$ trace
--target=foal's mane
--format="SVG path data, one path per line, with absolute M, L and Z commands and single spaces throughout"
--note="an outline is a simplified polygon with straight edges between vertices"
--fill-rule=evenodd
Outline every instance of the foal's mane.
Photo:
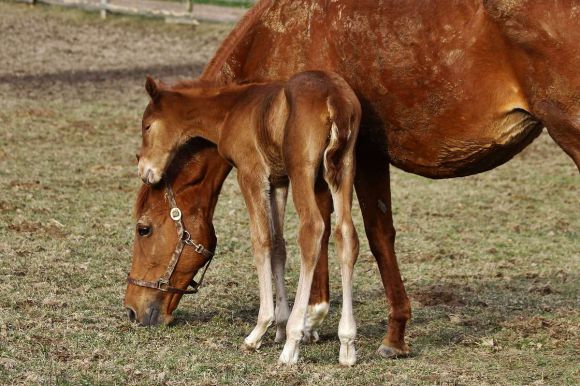
M 224 87 L 224 84 L 211 80 L 206 80 L 197 78 L 195 79 L 186 79 L 180 80 L 170 86 L 170 89 L 174 91 L 181 91 L 193 88 L 215 88 Z
M 208 89 L 218 91 L 231 89 L 239 86 L 243 86 L 256 83 L 260 83 L 249 79 L 239 80 L 227 84 L 217 81 L 197 78 L 195 79 L 186 79 L 180 80 L 169 86 L 169 90 L 178 92 L 183 91 L 194 89 Z

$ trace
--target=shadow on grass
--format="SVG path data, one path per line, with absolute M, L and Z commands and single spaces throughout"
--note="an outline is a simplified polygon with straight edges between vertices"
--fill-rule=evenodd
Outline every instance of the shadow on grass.
M 95 70 L 83 70 L 77 71 L 71 70 L 30 75 L 19 75 L 9 74 L 0 76 L 0 84 L 7 84 L 19 89 L 24 88 L 33 88 L 54 86 L 59 84 L 64 85 L 73 86 L 85 83 L 94 83 L 114 81 L 118 82 L 129 81 L 142 80 L 148 75 L 160 78 L 166 78 L 180 76 L 195 76 L 201 73 L 204 67 L 205 63 L 201 62 L 193 62 L 193 63 L 174 65 L 152 65 L 145 67 L 136 67 L 117 69 Z
M 422 352 L 456 345 L 473 346 L 481 345 L 483 340 L 488 339 L 501 330 L 507 328 L 519 333 L 532 334 L 545 332 L 565 334 L 566 327 L 553 325 L 550 319 L 563 314 L 567 308 L 574 308 L 573 283 L 579 278 L 575 277 L 563 278 L 557 274 L 531 278 L 527 275 L 514 276 L 508 279 L 472 276 L 459 278 L 449 277 L 442 281 L 428 281 L 408 286 L 413 309 L 413 317 L 407 330 L 407 339 L 412 345 L 412 356 L 420 356 Z M 358 326 L 358 340 L 380 343 L 385 333 L 387 308 L 377 308 L 375 299 L 385 296 L 382 290 L 374 290 L 360 292 L 355 290 L 358 301 L 355 305 L 355 315 Z M 199 308 L 194 310 L 178 309 L 173 326 L 201 323 L 210 323 L 224 313 L 217 308 Z M 338 321 L 340 317 L 341 297 L 335 296 L 331 303 L 331 313 L 319 332 L 321 343 L 334 342 L 337 338 Z M 256 321 L 259 305 L 256 301 L 236 308 L 234 302 L 228 310 L 232 313 L 232 324 L 243 323 L 253 325 Z M 373 299 L 372 303 L 366 299 Z

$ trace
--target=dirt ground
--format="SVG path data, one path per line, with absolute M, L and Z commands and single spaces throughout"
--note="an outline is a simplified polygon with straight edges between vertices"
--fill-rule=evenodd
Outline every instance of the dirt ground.
M 197 20 L 215 22 L 225 22 L 234 23 L 241 18 L 246 11 L 244 7 L 228 7 L 210 4 L 201 4 L 195 3 L 191 16 Z M 109 0 L 108 3 L 113 6 L 120 6 L 124 8 L 134 9 L 138 9 L 142 11 L 155 12 L 159 14 L 160 11 L 167 12 L 171 12 L 175 14 L 182 14 L 188 11 L 188 3 L 183 1 L 159 0 Z M 79 0 L 46 0 L 50 3 L 58 5 L 79 4 Z M 83 3 L 96 7 L 100 5 L 100 0 L 82 0 Z
M 128 322 L 122 306 L 134 224 L 130 214 L 139 182 L 134 157 L 139 141 L 140 116 L 148 99 L 142 87 L 147 73 L 167 80 L 198 75 L 232 25 L 203 24 L 196 28 L 172 25 L 149 19 L 112 17 L 102 22 L 97 14 L 0 2 L 0 384 L 204 384 L 308 384 L 567 385 L 578 384 L 580 230 L 578 173 L 570 160 L 544 135 L 511 162 L 486 174 L 454 180 L 434 181 L 393 170 L 393 193 L 399 262 L 414 310 L 407 337 L 414 354 L 410 359 L 384 360 L 375 354 L 386 327 L 387 308 L 376 266 L 364 238 L 355 272 L 355 314 L 358 324 L 358 363 L 352 370 L 339 367 L 337 331 L 340 303 L 340 281 L 337 261 L 331 260 L 331 312 L 322 329 L 322 341 L 303 347 L 301 363 L 292 369 L 275 366 L 281 348 L 269 334 L 258 353 L 244 353 L 238 348 L 254 324 L 258 306 L 258 292 L 247 233 L 247 216 L 233 175 L 229 177 L 217 208 L 215 224 L 219 237 L 218 254 L 199 295 L 184 300 L 178 309 L 174 327 L 139 328 Z M 296 218 L 292 210 L 287 225 L 289 257 L 288 285 L 293 293 L 297 279 Z M 362 236 L 361 220 L 357 210 L 356 224 Z

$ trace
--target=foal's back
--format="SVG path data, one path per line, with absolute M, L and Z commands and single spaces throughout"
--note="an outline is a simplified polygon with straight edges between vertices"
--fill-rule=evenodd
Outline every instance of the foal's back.
M 264 168 L 268 170 L 269 176 L 273 180 L 288 177 L 288 168 L 295 164 L 303 163 L 305 151 L 317 149 L 320 153 L 316 159 L 311 161 L 318 165 L 323 161 L 322 156 L 334 132 L 339 147 L 344 147 L 348 139 L 356 136 L 361 112 L 360 104 L 354 92 L 342 77 L 335 73 L 322 71 L 307 71 L 295 75 L 285 82 L 258 83 L 248 86 L 240 96 L 235 106 L 224 120 L 218 146 L 222 155 L 237 167 L 256 171 Z M 338 183 L 333 167 L 339 160 L 341 153 L 330 147 L 327 156 L 331 180 Z M 304 148 L 305 143 L 309 149 Z

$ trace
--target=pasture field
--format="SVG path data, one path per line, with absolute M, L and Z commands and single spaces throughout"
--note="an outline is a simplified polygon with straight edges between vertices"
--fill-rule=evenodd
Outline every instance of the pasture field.
M 303 347 L 300 365 L 289 369 L 275 365 L 281 348 L 269 333 L 258 353 L 245 353 L 238 348 L 253 326 L 258 310 L 257 280 L 251 255 L 246 212 L 233 175 L 228 178 L 217 208 L 215 224 L 219 238 L 218 253 L 200 293 L 183 300 L 171 327 L 141 328 L 129 323 L 122 305 L 133 234 L 132 204 L 139 185 L 134 155 L 139 143 L 140 116 L 148 100 L 143 88 L 146 73 L 168 80 L 198 74 L 232 25 L 202 24 L 196 29 L 146 19 L 113 17 L 101 22 L 97 14 L 0 2 L 0 384 L 125 384 L 212 385 L 216 384 L 311 385 L 420 385 L 571 385 L 579 383 L 579 281 L 580 255 L 579 176 L 572 162 L 544 134 L 511 162 L 491 172 L 463 179 L 435 181 L 393 170 L 393 194 L 399 262 L 414 311 L 406 336 L 414 354 L 409 359 L 385 360 L 374 354 L 385 331 L 387 308 L 379 275 L 365 239 L 361 238 L 361 254 L 355 270 L 355 314 L 358 324 L 358 364 L 350 369 L 339 367 L 337 330 L 340 305 L 340 281 L 337 260 L 331 257 L 331 311 L 321 331 L 321 342 Z M 287 224 L 289 258 L 287 283 L 294 294 L 298 272 L 295 213 L 291 211 Z M 362 237 L 361 217 L 356 210 L 356 223 Z

